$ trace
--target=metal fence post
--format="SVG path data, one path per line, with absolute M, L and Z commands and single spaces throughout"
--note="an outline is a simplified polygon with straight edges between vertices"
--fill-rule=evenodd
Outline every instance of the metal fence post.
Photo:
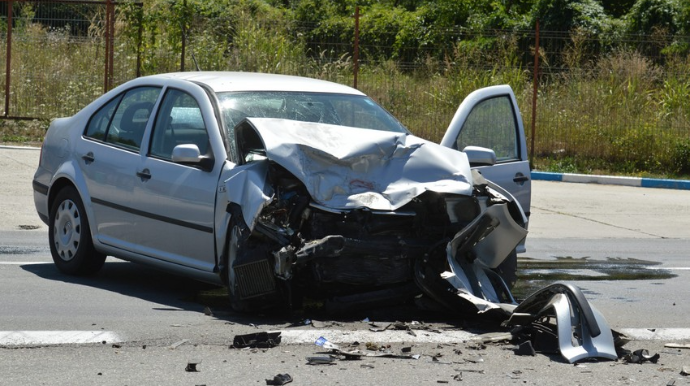
M 181 52 L 181 67 L 180 71 L 185 72 L 185 65 L 186 43 L 186 19 L 187 1 L 183 0 L 183 8 L 181 18 L 181 32 L 182 38 L 181 45 L 182 43 Z
M 356 90 L 358 86 L 359 59 L 359 8 L 360 7 L 356 6 L 355 11 L 355 20 L 354 43 L 354 53 L 353 58 L 354 64 L 353 69 L 354 75 L 353 82 L 353 86 Z
M 9 0 L 8 4 L 7 31 L 6 63 L 6 74 L 5 93 L 5 97 L 4 116 L 9 117 L 10 92 L 11 74 L 11 56 L 12 34 L 12 29 L 13 17 L 12 15 L 13 1 Z
M 138 19 L 139 24 L 138 28 L 137 45 L 137 56 L 136 73 L 136 77 L 141 77 L 141 60 L 142 50 L 143 28 L 143 3 L 141 3 L 137 5 L 139 6 Z
M 115 29 L 115 6 L 113 0 L 108 0 L 110 13 L 109 24 L 110 37 L 108 49 L 109 53 L 109 68 L 108 87 L 108 91 L 113 88 L 114 68 L 114 51 Z
M 108 16 L 108 12 L 110 0 L 106 0 L 106 5 L 105 28 L 105 32 L 104 67 L 104 76 L 103 91 L 105 94 L 108 90 L 108 47 L 109 37 Z
M 537 17 L 536 24 L 535 45 L 534 62 L 533 85 L 532 110 L 531 131 L 531 140 L 529 161 L 531 166 L 533 165 L 535 146 L 536 121 L 537 111 L 538 83 L 539 61 L 539 20 Z
M 114 63 L 114 33 L 115 29 L 114 26 L 115 22 L 114 17 L 114 7 L 113 0 L 106 0 L 106 19 L 105 60 L 105 70 L 104 93 L 108 91 L 112 88 L 114 69 L 113 71 Z

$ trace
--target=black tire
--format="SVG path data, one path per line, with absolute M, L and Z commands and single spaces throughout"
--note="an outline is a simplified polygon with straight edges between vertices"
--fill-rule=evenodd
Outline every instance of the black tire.
M 507 257 L 495 270 L 504 281 L 509 289 L 513 289 L 517 281 L 517 253 L 514 249 Z
M 235 273 L 233 266 L 238 254 L 244 240 L 242 229 L 241 227 L 232 222 L 229 230 L 227 251 L 226 278 L 225 278 L 227 285 L 230 304 L 233 310 L 239 312 L 245 311 L 244 304 L 239 299 L 239 298 Z
M 246 299 L 242 297 L 239 280 L 236 276 L 237 271 L 233 268 L 238 259 L 256 261 L 255 256 L 260 259 L 268 253 L 266 246 L 250 239 L 251 233 L 242 220 L 238 221 L 231 221 L 227 241 L 227 259 L 224 273 L 227 286 L 230 305 L 234 311 L 243 313 L 250 312 L 279 312 L 289 301 L 289 291 L 281 291 L 277 288 L 261 293 L 255 293 Z M 265 272 L 250 278 L 261 281 L 254 284 L 265 289 L 267 277 Z M 280 283 L 274 283 L 276 287 Z
M 65 274 L 81 276 L 93 274 L 101 269 L 106 259 L 106 255 L 98 252 L 94 248 L 88 221 L 82 200 L 74 187 L 68 186 L 59 191 L 50 211 L 49 224 L 49 238 L 51 254 L 54 262 L 58 269 Z

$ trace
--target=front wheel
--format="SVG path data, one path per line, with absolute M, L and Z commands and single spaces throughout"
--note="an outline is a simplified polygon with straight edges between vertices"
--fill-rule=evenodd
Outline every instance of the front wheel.
M 236 260 L 242 243 L 244 238 L 242 234 L 242 228 L 235 224 L 231 224 L 231 227 L 228 240 L 228 248 L 227 246 L 228 255 L 226 277 L 229 298 L 231 307 L 236 311 L 244 311 L 243 303 L 240 300 L 237 279 L 233 266 Z
M 55 264 L 61 272 L 71 275 L 87 275 L 95 273 L 101 269 L 106 259 L 106 255 L 98 252 L 94 248 L 87 217 L 82 201 L 76 189 L 70 186 L 59 191 L 51 208 L 49 220 L 49 238 L 51 254 Z
M 227 256 L 225 271 L 225 278 L 228 289 L 228 294 L 232 310 L 240 312 L 270 312 L 282 310 L 285 304 L 284 300 L 289 293 L 275 278 L 273 269 L 274 265 L 269 245 L 265 240 L 258 240 L 253 238 L 249 229 L 240 221 L 232 221 L 228 235 Z

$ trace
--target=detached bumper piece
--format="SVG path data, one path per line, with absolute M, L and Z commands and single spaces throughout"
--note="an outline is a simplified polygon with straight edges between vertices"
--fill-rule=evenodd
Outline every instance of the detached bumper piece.
M 590 358 L 601 358 L 614 360 L 618 358 L 612 332 L 604 318 L 596 309 L 589 304 L 581 290 L 572 284 L 556 283 L 540 290 L 531 295 L 516 307 L 509 319 L 503 323 L 507 326 L 520 326 L 532 332 L 531 337 L 536 348 L 543 347 L 550 345 L 545 342 L 549 335 L 557 339 L 557 347 L 563 357 L 571 363 Z
M 239 349 L 244 348 L 272 348 L 280 344 L 281 340 L 281 332 L 261 332 L 257 333 L 242 335 L 235 335 L 232 346 Z

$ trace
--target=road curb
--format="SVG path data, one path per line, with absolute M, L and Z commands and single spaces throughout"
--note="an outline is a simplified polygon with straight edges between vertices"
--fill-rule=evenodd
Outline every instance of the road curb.
M 630 177 L 591 175 L 547 172 L 539 172 L 531 171 L 531 178 L 534 180 L 565 182 L 582 183 L 590 183 L 627 186 L 636 187 L 659 188 L 669 189 L 690 190 L 690 181 L 686 180 L 658 179 Z
M 40 147 L 24 146 L 1 145 L 0 145 L 0 149 L 4 149 L 21 150 L 40 150 Z

